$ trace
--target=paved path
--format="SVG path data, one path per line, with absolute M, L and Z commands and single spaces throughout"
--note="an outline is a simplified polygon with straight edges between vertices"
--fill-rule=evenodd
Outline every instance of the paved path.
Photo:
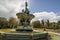
M 46 33 L 57 34 L 55 35 L 60 35 L 60 33 L 49 31 L 45 31 Z

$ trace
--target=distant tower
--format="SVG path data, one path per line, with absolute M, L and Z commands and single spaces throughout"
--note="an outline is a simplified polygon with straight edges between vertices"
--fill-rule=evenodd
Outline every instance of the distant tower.
M 28 14 L 29 14 L 29 12 L 27 0 L 26 0 L 25 5 L 25 13 Z

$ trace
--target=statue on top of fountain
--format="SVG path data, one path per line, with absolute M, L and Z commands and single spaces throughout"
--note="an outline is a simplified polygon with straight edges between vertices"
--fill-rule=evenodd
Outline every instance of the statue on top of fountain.
M 26 0 L 25 5 L 25 11 L 23 8 L 22 12 L 28 14 L 29 14 L 28 4 Z

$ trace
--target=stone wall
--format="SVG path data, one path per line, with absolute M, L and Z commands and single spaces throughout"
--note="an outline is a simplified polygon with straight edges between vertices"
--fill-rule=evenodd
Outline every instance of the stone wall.
M 35 34 L 34 33 L 32 37 L 30 36 L 32 35 L 26 34 L 20 34 L 12 33 L 14 34 L 10 33 L 6 33 L 6 34 L 3 35 L 5 36 L 0 35 L 2 36 L 2 40 L 32 40 L 31 38 L 34 38 L 32 39 L 35 40 L 39 39 L 37 40 L 44 38 L 46 38 L 48 34 L 46 33 L 38 34 L 40 33 Z

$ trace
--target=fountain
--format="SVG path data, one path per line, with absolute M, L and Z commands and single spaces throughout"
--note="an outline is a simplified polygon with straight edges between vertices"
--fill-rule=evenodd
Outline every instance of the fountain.
M 19 20 L 19 22 L 21 25 L 16 28 L 15 31 L 13 31 L 9 33 L 5 33 L 2 35 L 2 39 L 5 40 L 37 40 L 38 39 L 39 40 L 41 38 L 46 38 L 47 37 L 47 33 L 44 33 L 36 32 L 32 29 L 34 28 L 30 26 L 30 22 L 32 19 L 33 17 L 34 19 L 34 15 L 33 15 L 29 13 L 29 9 L 27 7 L 28 5 L 26 0 L 25 5 L 25 11 L 23 8 L 22 12 L 20 12 L 16 14 Z
M 26 1 L 25 3 L 25 11 L 23 8 L 22 12 L 20 12 L 16 14 L 19 20 L 21 25 L 19 29 L 19 27 L 17 27 L 16 31 L 33 31 L 32 27 L 30 27 L 30 22 L 32 19 L 33 17 L 34 19 L 34 15 L 33 15 L 29 13 L 29 9 L 27 7 L 28 5 Z M 22 27 L 21 28 L 21 26 L 22 26 Z

